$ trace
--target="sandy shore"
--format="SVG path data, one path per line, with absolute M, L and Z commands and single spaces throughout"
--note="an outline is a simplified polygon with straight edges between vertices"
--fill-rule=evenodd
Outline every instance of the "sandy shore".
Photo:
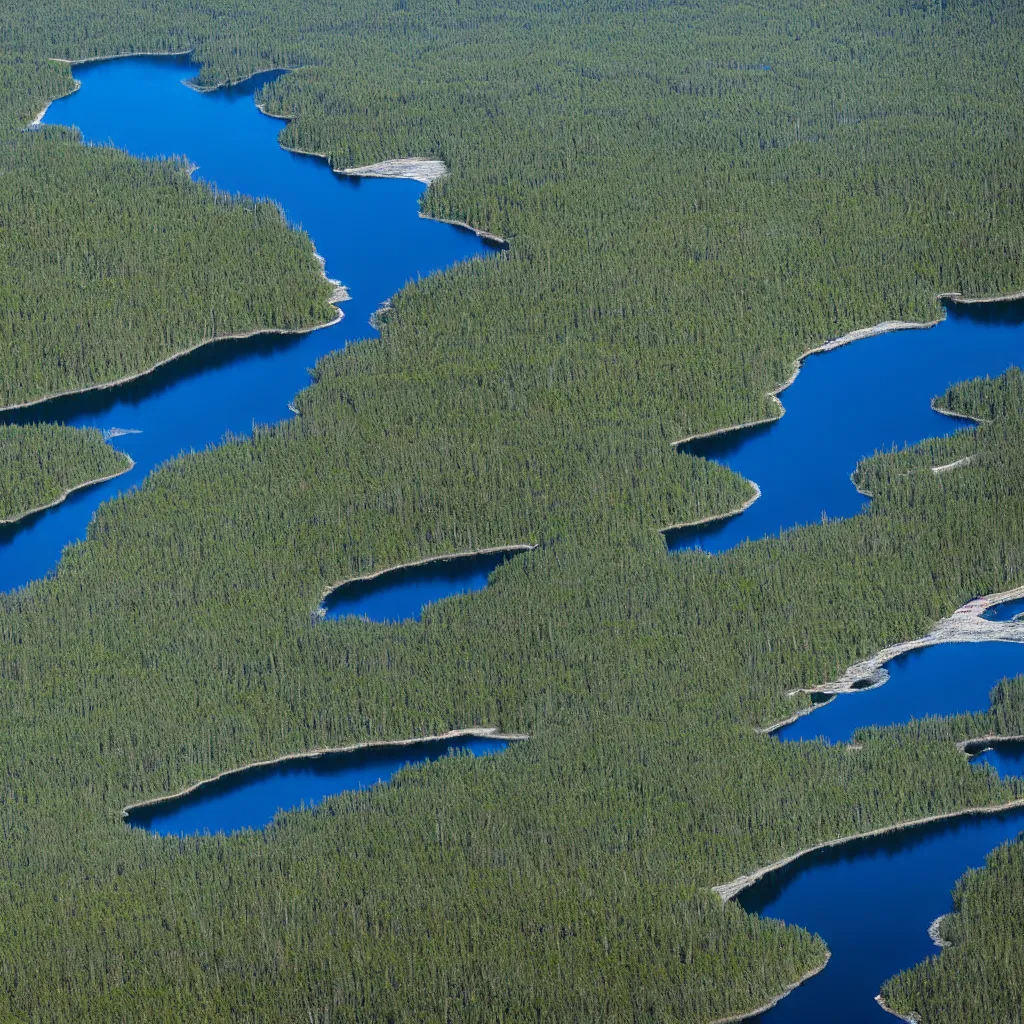
M 80 490 L 100 484 L 116 478 L 128 472 L 135 467 L 135 461 L 125 454 L 129 464 L 123 468 L 105 476 L 80 483 L 66 490 L 56 499 L 48 503 L 29 510 L 16 516 L 5 519 L 0 519 L 0 525 L 12 524 L 38 513 L 61 504 L 72 494 Z
M 372 747 L 403 747 L 426 742 L 469 737 L 490 738 L 510 741 L 522 741 L 530 739 L 530 734 L 501 733 L 494 727 L 472 727 L 453 730 L 444 733 L 396 740 L 366 741 L 341 747 L 329 748 L 314 748 L 310 750 L 252 763 L 224 771 L 210 778 L 202 780 L 172 795 L 154 798 L 127 805 L 122 811 L 122 816 L 126 816 L 133 810 L 175 800 L 187 795 L 208 784 L 259 767 L 265 767 L 289 761 L 313 758 L 331 754 L 352 752 Z
M 338 172 L 345 176 L 395 178 L 416 180 L 428 186 L 448 174 L 448 169 L 442 160 L 428 158 L 406 157 L 386 160 L 374 164 L 351 168 L 346 168 Z
M 890 678 L 886 663 L 909 651 L 942 643 L 1004 641 L 1024 643 L 1024 621 L 992 622 L 981 617 L 983 612 L 995 605 L 1024 596 L 1024 586 L 1012 590 L 975 599 L 958 608 L 952 615 L 940 621 L 923 637 L 889 646 L 870 658 L 852 665 L 835 681 L 811 688 L 788 691 L 786 696 L 791 697 L 801 693 L 833 694 L 861 691 L 882 685 Z M 825 704 L 813 704 L 795 712 L 783 720 L 756 729 L 758 733 L 770 734 L 815 711 Z
M 940 931 L 942 922 L 951 914 L 947 913 L 939 916 L 929 925 L 928 932 L 929 937 L 936 946 L 941 949 L 945 948 L 949 948 L 952 944 L 941 937 Z
M 884 664 L 906 652 L 942 643 L 1002 641 L 1024 642 L 1024 623 L 1014 621 L 1000 622 L 989 621 L 980 616 L 989 608 L 998 604 L 1024 597 L 1024 586 L 1009 591 L 977 598 L 960 607 L 950 616 L 940 621 L 923 637 L 889 646 L 870 658 L 852 665 L 835 681 L 810 690 L 790 692 L 843 693 L 855 688 L 863 690 L 865 681 L 873 686 L 883 684 L 889 676 Z
M 387 567 L 369 574 L 348 578 L 325 588 L 320 599 L 321 603 L 333 592 L 345 585 L 373 580 L 387 574 L 434 563 L 447 562 L 482 555 L 504 553 L 520 553 L 537 549 L 537 544 L 517 544 L 479 549 L 426 557 L 418 560 Z
M 443 161 L 429 158 L 407 157 L 387 160 L 374 164 L 342 169 L 332 168 L 340 176 L 390 178 L 416 180 L 428 186 L 448 173 L 448 168 Z M 479 237 L 497 244 L 507 246 L 507 240 L 495 234 L 475 227 L 464 221 L 432 216 L 421 211 L 418 216 L 428 219 L 469 230 Z M 299 154 L 317 157 L 331 163 L 329 154 L 301 149 L 278 142 L 282 149 Z M 293 119 L 288 115 L 270 112 L 262 104 L 256 103 L 257 108 L 266 116 L 288 122 Z
M 920 1024 L 919 1018 L 913 1015 L 904 1016 L 887 1005 L 880 994 L 875 997 L 876 1003 L 886 1012 L 894 1016 L 911 1024 Z

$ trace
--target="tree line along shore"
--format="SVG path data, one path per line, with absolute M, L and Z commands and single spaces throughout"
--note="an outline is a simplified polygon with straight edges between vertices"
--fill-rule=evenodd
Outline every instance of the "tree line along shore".
M 49 99 L 70 88 L 70 71 L 44 58 L 194 47 L 208 86 L 269 66 L 302 67 L 262 90 L 265 109 L 290 116 L 282 141 L 350 168 L 408 154 L 445 160 L 451 173 L 430 187 L 423 209 L 509 239 L 506 258 L 470 263 L 402 289 L 376 340 L 322 359 L 292 421 L 163 466 L 138 492 L 107 504 L 53 577 L 0 599 L 0 776 L 6 855 L 0 861 L 0 1009 L 15 1018 L 45 1004 L 50 1019 L 544 1020 L 715 1020 L 765 1004 L 826 957 L 816 937 L 722 904 L 710 887 L 826 839 L 1022 795 L 1019 785 L 970 768 L 955 741 L 990 730 L 1020 733 L 1020 680 L 1003 683 L 986 722 L 931 721 L 864 733 L 858 750 L 779 742 L 754 730 L 799 708 L 808 690 L 887 645 L 919 635 L 974 595 L 1010 589 L 1024 581 L 1024 425 L 1014 376 L 952 392 L 946 401 L 993 414 L 974 435 L 870 459 L 857 472 L 876 497 L 863 516 L 796 530 L 716 557 L 665 552 L 662 526 L 725 512 L 750 496 L 750 485 L 721 467 L 675 452 L 673 439 L 772 414 L 766 394 L 789 376 L 795 356 L 837 335 L 885 320 L 934 321 L 940 291 L 990 296 L 1020 289 L 1024 243 L 1021 110 L 1006 82 L 1022 76 L 1024 15 L 1015 5 L 757 4 L 598 4 L 540 7 L 515 0 L 424 3 L 222 0 L 204 10 L 92 0 L 85 20 L 46 0 L 2 13 L 3 161 L 46 223 L 48 180 L 106 181 L 111 203 L 132 191 L 141 224 L 200 220 L 216 260 L 235 209 L 190 189 L 180 168 L 82 148 L 64 132 L 18 133 Z M 232 839 L 163 840 L 125 828 L 119 810 L 244 764 L 307 749 L 474 727 L 531 734 L 497 759 L 443 761 Z M 538 548 L 503 565 L 486 591 L 429 608 L 420 624 L 310 623 L 324 585 L 420 558 L 538 540 Z M 271 316 L 312 316 L 323 302 L 310 246 L 266 213 L 266 273 L 285 250 L 295 274 Z M 263 260 L 218 300 L 255 316 Z M 31 272 L 57 245 L 44 231 L 7 258 Z M 24 287 L 20 307 L 31 321 L 66 297 Z M 74 260 L 81 322 L 89 323 L 90 264 Z M 933 474 L 931 458 L 977 456 L 956 472 Z M 967 1021 L 936 985 L 931 1013 Z
M 60 425 L 40 424 L 28 426 L 0 425 L 0 523 L 11 522 L 58 502 L 75 489 L 127 471 L 133 465 L 129 457 L 113 449 L 98 430 L 78 430 Z

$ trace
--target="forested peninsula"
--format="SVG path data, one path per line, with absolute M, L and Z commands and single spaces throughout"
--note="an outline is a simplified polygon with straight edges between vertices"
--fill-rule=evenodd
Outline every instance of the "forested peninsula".
M 154 365 L 214 339 L 263 330 L 300 330 L 330 322 L 339 314 L 328 302 L 334 288 L 324 277 L 308 237 L 289 228 L 276 205 L 217 194 L 193 180 L 183 160 L 142 162 L 113 149 L 83 146 L 74 133 L 58 127 L 23 132 L 9 109 L 0 116 L 0 266 L 0 408 L 32 402 L 58 394 L 102 385 L 146 372 Z
M 97 430 L 41 424 L 29 426 L 0 425 L 0 523 L 16 521 L 32 512 L 58 503 L 74 490 L 127 471 L 132 465 L 130 458 L 112 448 Z
M 290 117 L 281 141 L 346 169 L 404 156 L 444 160 L 451 172 L 429 188 L 423 210 L 507 238 L 510 251 L 410 284 L 397 295 L 379 337 L 322 359 L 293 419 L 168 463 L 136 492 L 106 504 L 53 576 L 0 599 L 0 821 L 8 852 L 0 861 L 0 1016 L 51 1020 L 594 1021 L 649 1019 L 707 1022 L 761 1007 L 826 959 L 822 940 L 722 902 L 711 887 L 825 840 L 1022 796 L 1020 785 L 972 768 L 955 743 L 982 723 L 937 720 L 863 732 L 854 748 L 782 743 L 756 730 L 808 705 L 805 693 L 888 645 L 917 637 L 972 597 L 1024 584 L 1024 442 L 1020 403 L 1001 404 L 974 438 L 876 458 L 857 471 L 875 499 L 861 516 L 794 529 L 718 556 L 667 553 L 660 529 L 733 509 L 752 494 L 749 482 L 673 447 L 677 438 L 778 414 L 767 395 L 788 378 L 797 355 L 851 330 L 890 320 L 932 321 L 943 315 L 936 294 L 999 295 L 1024 282 L 1023 11 L 1011 0 L 895 6 L 875 0 L 534 5 L 523 1 L 215 0 L 205 5 L 41 2 L 0 12 L 4 190 L 18 181 L 45 224 L 48 182 L 95 161 L 103 223 L 103 160 L 137 177 L 138 223 L 174 229 L 197 203 L 212 252 L 228 252 L 234 215 L 290 254 L 295 286 L 277 316 L 324 314 L 307 242 L 249 204 L 193 195 L 182 168 L 84 148 L 64 133 L 16 134 L 48 101 L 71 87 L 69 70 L 46 59 L 192 48 L 209 87 L 270 66 L 298 68 L 261 91 L 266 110 Z M 451 758 L 399 774 L 390 785 L 280 816 L 266 831 L 175 840 L 126 827 L 120 811 L 240 766 L 301 751 L 477 727 L 531 736 L 494 759 Z M 533 543 L 478 594 L 444 601 L 406 625 L 316 620 L 318 598 L 332 582 L 451 552 Z M 1020 734 L 1020 682 L 1006 682 L 985 725 Z M 19 306 L 36 325 L 70 297 L 27 288 Z M 248 261 L 231 293 L 255 301 L 262 272 Z M 931 455 L 976 455 L 956 472 L 931 473 Z M 935 1017 L 970 1021 L 933 985 Z M 184 280 L 155 287 L 156 308 L 167 310 Z M 1011 376 L 972 387 L 979 395 L 1016 386 Z M 989 946 L 964 945 L 982 963 Z

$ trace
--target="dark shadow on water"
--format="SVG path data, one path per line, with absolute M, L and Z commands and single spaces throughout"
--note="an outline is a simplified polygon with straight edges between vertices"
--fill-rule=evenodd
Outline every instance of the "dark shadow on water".
M 327 618 L 334 620 L 350 616 L 363 617 L 375 622 L 387 623 L 420 619 L 423 608 L 429 604 L 451 596 L 479 591 L 487 585 L 491 573 L 517 555 L 525 553 L 524 549 L 511 549 L 502 551 L 461 556 L 391 570 L 369 579 L 356 580 L 342 584 L 324 599 L 323 606 Z
M 303 340 L 307 332 L 294 333 L 262 333 L 243 338 L 233 338 L 211 342 L 124 383 L 57 397 L 22 408 L 0 412 L 0 424 L 68 423 L 88 417 L 99 417 L 117 405 L 138 406 L 161 395 L 183 380 L 226 367 L 243 359 L 270 358 L 291 348 Z
M 468 736 L 418 741 L 406 744 L 380 744 L 353 750 L 290 758 L 278 762 L 245 768 L 203 783 L 187 794 L 128 809 L 125 816 L 127 824 L 162 835 L 183 835 L 234 832 L 243 829 L 260 829 L 270 824 L 278 812 L 312 807 L 331 796 L 350 791 L 359 791 L 387 781 L 406 766 L 424 764 L 452 755 L 484 756 L 502 752 L 513 741 L 487 736 Z

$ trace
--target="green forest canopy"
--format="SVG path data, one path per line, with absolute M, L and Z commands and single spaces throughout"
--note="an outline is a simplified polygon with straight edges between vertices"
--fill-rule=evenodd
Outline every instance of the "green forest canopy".
M 818 841 L 953 808 L 999 803 L 1021 791 L 967 765 L 945 725 L 876 731 L 858 751 L 779 743 L 753 730 L 802 706 L 786 692 L 824 682 L 886 644 L 917 635 L 969 597 L 1023 582 L 1020 403 L 971 440 L 983 455 L 951 474 L 931 474 L 923 450 L 861 468 L 876 498 L 866 516 L 793 531 L 716 558 L 666 554 L 659 528 L 733 507 L 751 492 L 744 480 L 672 449 L 685 434 L 772 414 L 765 392 L 787 378 L 797 354 L 847 330 L 888 319 L 935 319 L 938 291 L 996 294 L 1021 287 L 1024 215 L 1021 177 L 1021 9 L 1012 3 L 557 4 L 260 0 L 135 5 L 53 2 L 1 14 L 10 134 L 70 82 L 44 58 L 195 46 L 207 85 L 271 65 L 303 67 L 264 90 L 269 110 L 295 115 L 283 140 L 347 166 L 405 154 L 444 158 L 452 173 L 428 192 L 425 208 L 510 238 L 509 258 L 467 264 L 402 291 L 380 338 L 324 359 L 294 421 L 163 467 L 139 493 L 107 504 L 55 577 L 4 599 L 0 624 L 2 824 L 11 850 L 0 867 L 0 1006 L 17 1018 L 45 1002 L 51 1018 L 401 1020 L 711 1019 L 761 1004 L 825 956 L 819 940 L 721 905 L 708 887 Z M 453 760 L 408 773 L 387 789 L 332 799 L 318 812 L 285 815 L 269 832 L 178 842 L 127 830 L 119 809 L 260 757 L 370 738 L 397 738 L 476 724 L 528 731 L 533 739 L 490 761 Z M 484 593 L 443 603 L 407 626 L 310 622 L 322 587 L 357 573 L 437 553 L 528 541 L 541 545 L 502 568 Z
M 94 429 L 76 429 L 59 425 L 42 424 L 29 426 L 0 426 L 0 522 L 19 518 L 31 511 L 59 501 L 69 491 L 88 483 L 126 471 L 132 464 L 130 459 L 107 444 L 101 432 Z

